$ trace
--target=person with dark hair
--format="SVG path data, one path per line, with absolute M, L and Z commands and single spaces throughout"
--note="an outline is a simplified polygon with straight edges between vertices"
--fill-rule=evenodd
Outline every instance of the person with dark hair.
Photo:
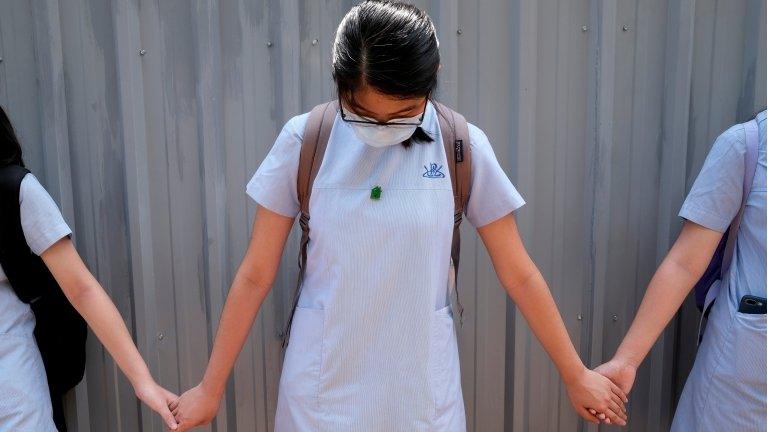
M 544 279 L 525 250 L 512 213 L 525 203 L 501 168 L 484 133 L 455 112 L 433 100 L 441 64 L 435 27 L 427 14 L 412 5 L 391 1 L 365 1 L 353 7 L 340 22 L 333 47 L 332 70 L 339 97 L 287 122 L 271 150 L 245 189 L 258 205 L 250 243 L 228 294 L 208 366 L 201 382 L 170 405 L 182 431 L 211 421 L 217 411 L 229 376 L 258 311 L 275 279 L 286 240 L 298 214 L 302 229 L 300 281 L 284 337 L 288 342 L 280 380 L 275 425 L 275 431 L 466 431 L 454 318 L 461 319 L 460 302 L 453 303 L 458 262 L 458 225 L 464 215 L 477 228 L 502 283 L 559 369 L 575 410 L 591 423 L 598 420 L 587 410 L 594 407 L 618 424 L 625 422 L 625 395 L 608 379 L 586 368 L 575 350 Z
M 71 231 L 53 200 L 36 178 L 24 166 L 21 146 L 5 110 L 0 106 L 0 431 L 66 431 L 61 397 L 82 379 L 85 363 L 85 321 L 89 325 L 131 383 L 139 399 L 161 415 L 168 428 L 175 430 L 177 425 L 167 405 L 177 397 L 156 383 L 139 353 L 123 320 L 111 299 L 86 267 L 70 239 Z

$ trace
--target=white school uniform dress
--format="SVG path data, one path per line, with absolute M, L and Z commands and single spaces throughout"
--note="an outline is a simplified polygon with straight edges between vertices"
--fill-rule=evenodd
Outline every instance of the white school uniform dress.
M 0 432 L 45 432 L 56 431 L 53 421 L 51 404 L 47 381 L 42 359 L 34 338 L 35 318 L 28 304 L 24 303 L 17 297 L 4 272 L 0 266 Z M 20 214 L 22 227 L 28 246 L 38 256 L 63 237 L 70 235 L 71 231 L 52 198 L 32 174 L 27 174 L 22 181 L 20 189 Z
M 729 273 L 712 308 L 704 335 L 692 370 L 685 385 L 672 425 L 672 432 L 766 431 L 766 315 L 745 314 L 737 311 L 741 298 L 748 294 L 766 298 L 766 112 L 757 115 L 759 136 L 758 159 L 751 191 L 746 204 Z M 682 217 L 710 229 L 725 233 L 741 206 L 746 149 L 744 125 L 736 125 L 724 132 L 716 141 L 680 212 Z
M 374 148 L 358 140 L 351 127 L 337 115 L 322 164 L 315 181 L 310 201 L 310 235 L 306 273 L 286 352 L 280 381 L 275 428 L 276 432 L 311 431 L 388 431 L 466 431 L 466 423 L 460 379 L 458 350 L 449 299 L 450 256 L 454 205 L 451 181 L 435 110 L 431 103 L 427 106 L 422 128 L 434 138 L 435 142 Z M 247 192 L 260 206 L 292 218 L 300 213 L 296 187 L 301 142 L 308 114 L 290 119 L 278 137 L 275 144 L 247 186 Z M 472 188 L 466 211 L 467 220 L 477 228 L 517 210 L 525 203 L 499 165 L 486 136 L 477 127 L 470 125 Z M 381 199 L 371 200 L 371 189 L 381 185 Z

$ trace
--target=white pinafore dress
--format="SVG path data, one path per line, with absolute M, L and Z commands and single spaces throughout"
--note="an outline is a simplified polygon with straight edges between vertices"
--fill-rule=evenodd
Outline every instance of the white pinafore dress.
M 751 191 L 747 199 L 729 272 L 710 313 L 705 332 L 692 370 L 687 380 L 676 411 L 671 430 L 675 432 L 766 432 L 766 314 L 743 314 L 737 310 L 742 296 L 747 294 L 766 297 L 766 167 L 765 110 L 757 116 L 759 132 L 758 159 Z M 736 125 L 725 132 L 717 139 L 680 213 L 682 217 L 714 230 L 724 232 L 740 207 L 745 164 L 746 143 L 743 125 Z
M 358 140 L 348 124 L 337 115 L 322 165 L 316 177 L 310 201 L 310 239 L 305 277 L 288 344 L 280 382 L 275 427 L 277 432 L 302 431 L 364 431 L 368 432 L 421 431 L 460 432 L 466 429 L 456 337 L 449 299 L 450 255 L 454 205 L 452 189 L 434 108 L 429 103 L 422 128 L 436 138 L 434 142 L 374 149 Z M 306 115 L 291 120 L 246 189 L 260 205 L 290 217 L 299 212 L 295 189 L 298 153 Z M 470 126 L 474 181 L 467 213 L 475 227 L 504 216 L 524 203 L 497 163 L 485 136 L 476 128 Z M 371 200 L 371 188 L 381 186 L 381 199 Z M 485 184 L 490 195 L 474 191 Z

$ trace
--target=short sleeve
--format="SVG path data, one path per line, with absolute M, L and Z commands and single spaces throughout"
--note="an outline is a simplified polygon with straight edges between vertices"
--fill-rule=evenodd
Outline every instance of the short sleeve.
M 480 129 L 470 124 L 469 129 L 471 152 L 471 172 L 472 182 L 469 198 L 465 212 L 470 223 L 477 228 L 481 227 L 502 217 L 522 207 L 525 202 L 498 162 L 488 139 Z
M 246 192 L 250 197 L 260 205 L 272 211 L 287 217 L 295 217 L 300 211 L 297 190 L 297 180 L 300 152 L 304 129 L 308 114 L 303 114 L 288 121 L 278 136 L 272 148 L 247 185 Z
M 743 191 L 743 178 L 745 174 L 745 158 L 746 146 L 743 125 L 737 125 L 730 128 L 717 138 L 706 159 L 701 170 L 683 204 L 679 216 L 705 227 L 720 232 L 725 232 L 740 208 Z
M 56 203 L 35 177 L 31 174 L 27 174 L 22 180 L 19 197 L 21 225 L 28 245 L 34 254 L 40 255 L 57 241 L 71 234 L 71 230 L 65 221 Z

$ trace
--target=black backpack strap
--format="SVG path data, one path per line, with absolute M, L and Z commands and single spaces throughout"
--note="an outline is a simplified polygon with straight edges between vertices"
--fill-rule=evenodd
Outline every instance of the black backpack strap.
M 20 201 L 20 189 L 23 178 L 30 172 L 26 168 L 16 165 L 8 165 L 0 169 L 0 264 L 3 268 L 9 281 L 16 282 L 12 286 L 17 296 L 25 303 L 29 303 L 41 294 L 42 287 L 32 283 L 21 283 L 31 278 L 24 276 L 24 263 L 32 254 L 27 245 L 21 226 Z
M 293 296 L 290 314 L 281 336 L 283 348 L 287 346 L 292 322 L 299 299 L 305 273 L 307 257 L 307 247 L 309 240 L 309 204 L 314 181 L 320 168 L 337 113 L 338 101 L 331 101 L 314 107 L 310 113 L 305 128 L 301 146 L 297 180 L 297 191 L 301 212 L 299 221 L 302 232 L 300 244 L 300 252 L 298 261 L 299 267 L 299 275 Z
M 462 115 L 442 104 L 435 103 L 439 123 L 452 183 L 454 198 L 454 225 L 451 250 L 451 258 L 454 269 L 454 276 L 456 296 L 456 306 L 459 317 L 459 323 L 463 325 L 463 309 L 458 290 L 458 274 L 460 255 L 460 227 L 469 197 L 471 188 L 471 158 L 470 141 L 467 121 Z

